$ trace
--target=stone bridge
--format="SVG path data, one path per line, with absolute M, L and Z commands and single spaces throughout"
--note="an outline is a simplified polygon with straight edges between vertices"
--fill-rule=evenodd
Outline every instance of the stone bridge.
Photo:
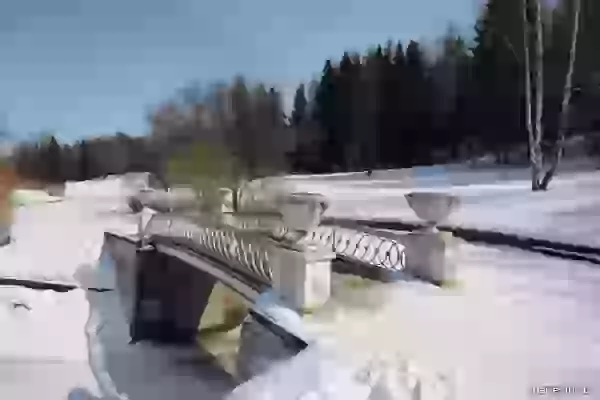
M 387 281 L 398 279 L 408 274 L 440 285 L 452 277 L 452 266 L 446 261 L 444 241 L 434 227 L 435 223 L 449 213 L 455 201 L 452 197 L 429 194 L 409 195 L 409 202 L 417 214 L 430 224 L 420 232 L 394 232 L 349 225 L 345 227 L 321 224 L 321 215 L 327 207 L 327 200 L 317 194 L 291 193 L 280 199 L 277 210 L 234 213 L 229 210 L 211 216 L 186 212 L 151 213 L 141 212 L 138 236 L 128 236 L 106 232 L 102 258 L 115 265 L 117 285 L 130 326 L 130 335 L 133 342 L 144 340 L 188 344 L 195 341 L 212 292 L 218 283 L 234 291 L 245 304 L 245 312 L 238 324 L 242 324 L 236 371 L 238 380 L 244 381 L 264 371 L 274 362 L 292 357 L 305 348 L 313 339 L 303 329 L 303 316 L 324 305 L 331 295 L 332 273 L 358 275 L 372 280 Z

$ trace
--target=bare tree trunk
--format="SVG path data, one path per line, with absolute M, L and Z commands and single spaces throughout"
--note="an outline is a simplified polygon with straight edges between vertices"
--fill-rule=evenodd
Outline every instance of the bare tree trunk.
M 535 103 L 536 107 L 535 118 L 534 135 L 535 157 L 534 161 L 536 173 L 532 183 L 532 190 L 536 191 L 541 189 L 540 184 L 540 176 L 543 163 L 543 156 L 541 148 L 541 144 L 543 136 L 543 127 L 542 123 L 543 111 L 544 89 L 543 74 L 543 57 L 544 53 L 543 40 L 542 13 L 541 0 L 534 0 L 535 4 L 535 35 L 536 39 L 535 66 Z
M 566 130 L 568 129 L 570 113 L 570 102 L 572 91 L 572 81 L 576 56 L 577 40 L 579 31 L 581 4 L 581 0 L 575 0 L 575 5 L 569 59 L 569 63 L 564 86 L 557 140 L 553 147 L 554 157 L 551 165 L 549 169 L 546 173 L 541 183 L 541 189 L 546 190 L 556 171 L 563 155 Z
M 537 163 L 538 156 L 537 155 L 540 150 L 540 143 L 535 140 L 532 122 L 532 99 L 531 70 L 530 49 L 529 45 L 530 41 L 530 36 L 529 21 L 527 17 L 528 13 L 528 0 L 522 0 L 522 18 L 523 28 L 524 50 L 525 82 L 525 121 L 528 134 L 529 144 L 529 151 L 532 186 L 532 190 L 536 190 L 536 186 L 538 179 L 540 167 Z

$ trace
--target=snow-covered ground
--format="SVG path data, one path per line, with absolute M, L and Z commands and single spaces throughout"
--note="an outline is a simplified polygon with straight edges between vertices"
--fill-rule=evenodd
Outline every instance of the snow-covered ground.
M 100 394 L 96 380 L 88 361 L 87 341 L 84 328 L 88 319 L 89 309 L 83 290 L 76 290 L 66 293 L 58 293 L 51 291 L 39 291 L 17 287 L 0 286 L 0 399 L 84 399 L 89 400 Z M 89 397 L 76 397 L 77 393 L 87 393 Z M 0 266 L 5 267 L 4 260 L 0 259 Z
M 445 290 L 412 280 L 378 286 L 376 294 L 364 292 L 363 296 L 384 303 L 378 308 L 357 309 L 339 286 L 334 289 L 339 302 L 322 311 L 328 321 L 319 322 L 317 313 L 310 325 L 314 333 L 335 338 L 337 349 L 365 360 L 379 357 L 391 364 L 375 370 L 394 372 L 407 359 L 415 362 L 425 383 L 447 379 L 447 387 L 454 387 L 458 399 L 530 399 L 533 385 L 587 385 L 595 399 L 594 386 L 600 373 L 600 314 L 596 306 L 600 289 L 600 271 L 584 263 L 560 260 L 519 251 L 461 244 L 456 253 L 459 270 L 459 287 Z M 133 400 L 177 398 L 222 398 L 232 387 L 231 381 L 208 363 L 209 357 L 187 349 L 168 349 L 128 344 L 128 333 L 117 295 L 113 292 L 95 293 L 79 289 L 66 293 L 0 286 L 0 398 L 88 399 L 129 398 Z M 93 278 L 82 286 L 115 287 L 110 265 L 97 263 L 104 229 L 118 229 L 125 233 L 135 233 L 137 220 L 123 212 L 123 186 L 113 179 L 67 187 L 65 199 L 58 203 L 28 205 L 18 209 L 13 233 L 15 242 L 0 250 L 0 276 L 80 284 L 83 276 Z M 564 241 L 585 240 L 593 242 L 592 214 L 581 222 L 580 208 L 588 207 L 590 214 L 596 209 L 600 183 L 594 173 L 558 178 L 550 192 L 530 194 L 525 180 L 486 185 L 453 187 L 462 194 L 464 219 L 491 226 L 547 234 L 552 223 L 546 219 L 557 216 Z M 408 189 L 406 183 L 376 178 L 370 181 L 356 179 L 333 184 L 313 178 L 295 178 L 306 189 L 322 191 L 334 198 L 329 212 L 335 215 L 395 217 L 412 215 L 402 196 Z M 335 374 L 329 374 L 325 381 L 312 377 L 312 399 L 334 399 L 324 394 Z M 344 359 L 334 363 L 316 357 L 311 368 L 336 368 Z M 313 376 L 298 370 L 278 375 L 277 380 Z M 538 199 L 540 204 L 522 199 Z M 274 398 L 286 398 L 284 392 Z M 427 400 L 441 397 L 422 397 Z
M 298 177 L 289 179 L 298 190 L 321 192 L 331 198 L 331 205 L 325 216 L 365 219 L 379 218 L 384 219 L 400 219 L 407 222 L 420 222 L 405 200 L 404 195 L 412 191 L 438 191 L 456 194 L 461 198 L 461 206 L 451 215 L 446 223 L 464 227 L 498 231 L 554 241 L 600 247 L 600 172 L 566 173 L 558 176 L 551 184 L 550 191 L 532 193 L 526 170 L 501 169 L 476 172 L 447 170 L 438 167 L 411 173 L 404 171 L 376 171 L 370 179 L 356 175 L 351 179 L 339 179 L 312 177 Z
M 93 264 L 99 257 L 103 239 L 104 230 L 111 229 L 134 234 L 137 228 L 135 216 L 117 213 L 102 207 L 102 203 L 75 199 L 66 199 L 60 202 L 45 204 L 37 204 L 18 208 L 15 213 L 11 235 L 13 239 L 11 245 L 0 248 L 0 277 L 26 279 L 77 285 L 74 274 L 82 264 Z M 99 288 L 112 288 L 112 283 L 99 273 L 96 282 L 89 284 Z
M 455 388 L 456 399 L 530 399 L 533 386 L 552 385 L 587 385 L 592 391 L 600 372 L 600 315 L 596 306 L 600 289 L 600 271 L 583 263 L 573 263 L 518 251 L 502 250 L 464 244 L 457 254 L 460 287 L 450 290 L 441 290 L 416 282 L 402 282 L 390 285 L 383 296 L 387 304 L 378 314 L 372 311 L 363 314 L 363 319 L 349 312 L 343 323 L 338 324 L 340 341 L 347 341 L 347 348 L 371 348 L 385 354 L 398 352 L 431 375 L 437 373 L 444 375 Z
M 588 398 L 599 398 L 597 384 L 600 373 L 600 312 L 596 306 L 600 290 L 600 271 L 583 263 L 574 263 L 517 250 L 488 248 L 458 242 L 455 254 L 459 267 L 459 285 L 451 289 L 442 289 L 413 280 L 387 284 L 347 285 L 339 274 L 334 278 L 333 300 L 306 320 L 305 331 L 320 338 L 320 344 L 307 349 L 306 354 L 238 388 L 232 399 L 253 399 L 252 394 L 284 399 L 289 392 L 302 399 L 360 399 L 369 400 L 414 399 L 409 393 L 419 381 L 421 400 L 451 399 L 462 400 L 522 400 L 534 398 L 534 390 L 543 386 L 566 386 L 589 393 Z M 371 389 L 385 382 L 389 398 Z
M 98 263 L 103 241 L 103 232 L 107 229 L 133 235 L 137 230 L 137 218 L 127 214 L 123 186 L 114 177 L 101 181 L 67 185 L 66 196 L 61 202 L 45 202 L 43 194 L 39 193 L 16 210 L 12 232 L 13 242 L 0 249 L 0 277 L 69 284 L 81 287 L 68 292 L 40 291 L 18 287 L 0 286 L 0 399 L 42 399 L 55 400 L 128 399 L 135 400 L 194 399 L 198 398 L 221 399 L 233 386 L 231 380 L 210 362 L 211 358 L 197 348 L 185 349 L 159 348 L 146 345 L 129 345 L 130 336 L 118 295 L 115 291 L 98 293 L 84 290 L 89 287 L 114 289 L 115 285 L 113 270 L 106 262 Z

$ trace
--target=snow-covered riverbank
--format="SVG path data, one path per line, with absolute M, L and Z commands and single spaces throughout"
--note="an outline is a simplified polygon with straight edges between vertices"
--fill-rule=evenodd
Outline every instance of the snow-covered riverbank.
M 331 199 L 331 206 L 326 212 L 326 216 L 362 219 L 399 219 L 406 222 L 420 222 L 405 200 L 404 195 L 412 191 L 438 191 L 455 194 L 460 197 L 461 205 L 448 219 L 447 224 L 461 227 L 488 230 L 559 242 L 591 246 L 600 248 L 600 172 L 584 172 L 562 175 L 556 178 L 547 192 L 532 192 L 530 182 L 519 173 L 507 174 L 507 180 L 487 181 L 471 172 L 460 173 L 432 172 L 432 176 L 420 177 L 407 177 L 399 172 L 398 179 L 377 179 L 378 170 L 371 180 L 355 176 L 354 180 L 332 181 L 316 177 L 292 179 L 296 189 L 323 193 Z M 496 175 L 483 171 L 483 177 L 498 178 L 500 171 Z M 453 180 L 462 183 L 458 185 L 449 185 Z M 476 183 L 469 184 L 469 179 Z
M 234 387 L 225 375 L 219 375 L 219 368 L 209 363 L 210 358 L 199 349 L 181 349 L 161 348 L 144 345 L 129 345 L 129 329 L 116 291 L 92 292 L 86 288 L 115 289 L 113 271 L 108 263 L 98 263 L 103 241 L 103 232 L 107 229 L 133 235 L 137 229 L 137 218 L 125 213 L 126 205 L 120 185 L 108 182 L 77 183 L 77 191 L 67 190 L 67 196 L 59 202 L 44 202 L 42 193 L 16 210 L 12 229 L 13 243 L 0 249 L 0 277 L 72 285 L 80 287 L 64 293 L 47 290 L 37 290 L 0 285 L 0 399 L 92 400 L 97 399 L 163 400 L 168 398 L 187 399 L 220 399 Z
M 391 353 L 402 356 L 397 362 L 373 370 L 374 375 L 387 371 L 389 380 L 401 379 L 395 369 L 409 359 L 422 369 L 421 376 L 447 377 L 448 388 L 455 388 L 459 400 L 529 399 L 532 386 L 560 384 L 587 385 L 593 393 L 596 376 L 600 376 L 600 315 L 595 308 L 600 290 L 600 271 L 584 263 L 559 260 L 519 251 L 461 244 L 458 248 L 459 287 L 445 290 L 415 281 L 397 282 L 376 295 L 386 301 L 378 311 L 360 311 L 342 303 L 324 335 L 335 338 L 337 351 L 348 354 L 361 352 L 363 360 Z M 19 208 L 15 214 L 14 243 L 0 250 L 0 276 L 67 283 L 83 287 L 64 293 L 0 286 L 0 398 L 87 399 L 168 399 L 223 398 L 234 383 L 211 364 L 209 356 L 190 349 L 172 349 L 128 344 L 129 336 L 116 292 L 95 293 L 83 289 L 87 287 L 115 288 L 109 264 L 98 265 L 103 231 L 109 228 L 132 234 L 137 228 L 135 217 L 124 213 L 121 186 L 108 179 L 105 185 L 79 183 L 60 203 L 34 204 Z M 536 231 L 550 229 L 530 215 L 561 215 L 574 207 L 568 193 L 582 193 L 578 203 L 595 207 L 596 177 L 591 173 L 569 182 L 558 180 L 554 190 L 540 194 L 545 205 L 520 204 L 530 196 L 523 180 L 495 185 L 453 188 L 466 195 L 465 207 L 481 211 L 482 221 L 500 221 L 509 226 L 535 226 Z M 312 361 L 304 364 L 312 373 L 293 368 L 263 381 L 265 392 L 286 400 L 286 379 L 301 391 L 312 391 L 310 399 L 332 399 L 330 383 L 356 388 L 357 399 L 366 400 L 370 389 L 353 381 L 352 375 L 361 370 L 360 365 L 343 371 L 345 357 L 325 359 L 315 353 Z M 412 213 L 408 206 L 398 207 L 404 189 L 365 190 L 340 183 L 303 182 L 305 186 L 332 195 L 332 213 L 359 208 L 369 213 Z M 592 234 L 585 230 L 593 216 L 580 222 L 575 214 L 568 225 L 565 218 L 555 231 L 580 236 Z M 507 205 L 516 207 L 513 218 Z M 319 368 L 329 370 L 318 377 Z M 111 196 L 111 187 L 120 194 Z M 389 210 L 381 206 L 388 201 Z

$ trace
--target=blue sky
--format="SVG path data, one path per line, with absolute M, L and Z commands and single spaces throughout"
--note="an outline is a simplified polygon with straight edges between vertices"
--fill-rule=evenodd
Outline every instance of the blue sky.
M 4 2 L 0 16 L 0 128 L 8 129 L 19 138 L 44 130 L 54 132 L 63 140 L 69 141 L 86 136 L 111 133 L 120 130 L 130 134 L 142 134 L 148 131 L 146 116 L 149 108 L 172 95 L 177 88 L 190 81 L 208 82 L 218 79 L 227 79 L 237 73 L 282 87 L 288 98 L 300 81 L 309 79 L 320 71 L 326 58 L 337 57 L 346 49 L 362 50 L 371 44 L 384 42 L 388 38 L 404 40 L 436 37 L 445 31 L 450 21 L 467 29 L 473 24 L 477 9 L 475 0 L 245 0 L 20 0 Z

